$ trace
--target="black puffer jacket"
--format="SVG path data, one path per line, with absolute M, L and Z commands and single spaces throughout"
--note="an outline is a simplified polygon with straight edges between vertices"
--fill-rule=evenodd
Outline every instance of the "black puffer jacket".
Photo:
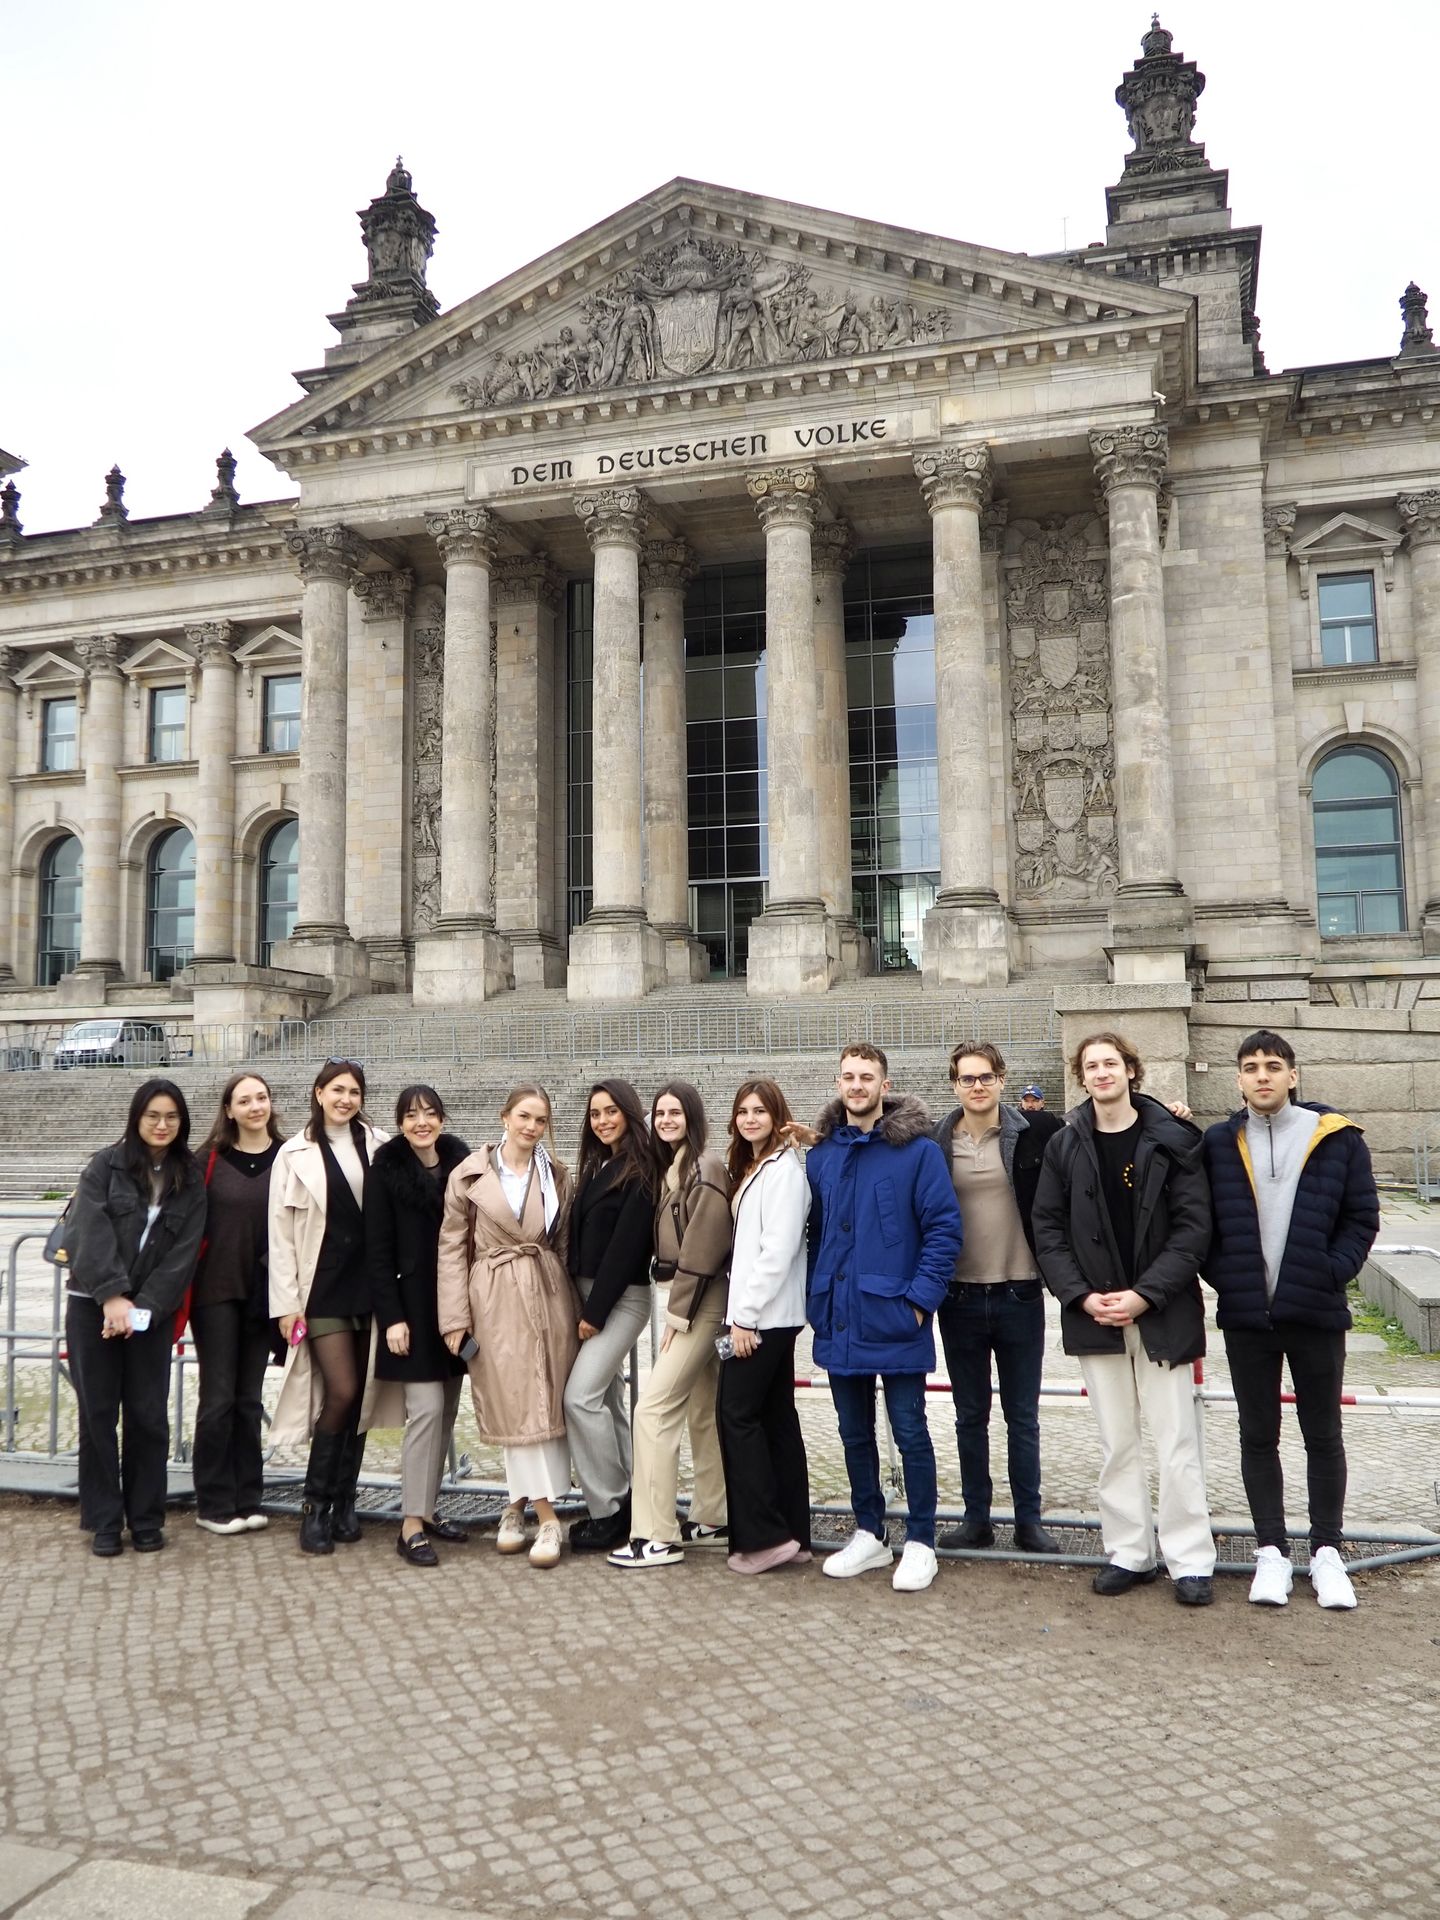
M 149 1237 L 144 1237 L 149 1204 L 127 1167 L 122 1142 L 95 1153 L 84 1170 L 66 1218 L 63 1236 L 68 1290 L 89 1294 L 99 1304 L 112 1297 L 129 1295 L 136 1306 L 151 1309 L 157 1319 L 175 1311 L 192 1279 L 206 1223 L 207 1197 L 202 1175 L 188 1152 L 184 1157 L 185 1182 L 179 1193 L 167 1193 Z
M 443 1132 L 436 1141 L 442 1178 L 437 1182 L 423 1167 L 408 1140 L 401 1134 L 388 1140 L 376 1150 L 365 1186 L 364 1213 L 367 1269 L 379 1330 L 375 1370 L 377 1378 L 411 1382 L 441 1381 L 465 1373 L 465 1365 L 449 1353 L 440 1337 L 437 1302 L 437 1256 L 446 1185 L 453 1170 L 469 1155 L 468 1145 L 457 1137 Z M 387 1328 L 403 1321 L 410 1329 L 410 1352 L 403 1356 L 390 1353 L 385 1339 Z
M 1210 1242 L 1211 1212 L 1199 1130 L 1145 1095 L 1132 1096 L 1142 1123 L 1136 1160 L 1135 1288 L 1150 1305 L 1135 1323 L 1150 1359 L 1175 1366 L 1199 1357 L 1205 1352 L 1204 1309 L 1197 1275 Z M 1124 1351 L 1123 1329 L 1097 1324 L 1080 1304 L 1089 1293 L 1118 1291 L 1126 1286 L 1104 1196 L 1095 1144 L 1092 1104 L 1088 1099 L 1066 1116 L 1066 1123 L 1047 1148 L 1032 1214 L 1037 1255 L 1046 1284 L 1060 1301 L 1063 1349 L 1071 1355 L 1113 1354 Z

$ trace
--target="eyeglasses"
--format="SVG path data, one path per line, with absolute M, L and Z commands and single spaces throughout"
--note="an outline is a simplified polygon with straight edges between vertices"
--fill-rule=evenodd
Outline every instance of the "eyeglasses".
M 977 1087 L 987 1088 L 993 1086 L 999 1077 L 993 1071 L 979 1074 L 959 1074 L 955 1076 L 955 1082 L 959 1086 L 967 1089 Z

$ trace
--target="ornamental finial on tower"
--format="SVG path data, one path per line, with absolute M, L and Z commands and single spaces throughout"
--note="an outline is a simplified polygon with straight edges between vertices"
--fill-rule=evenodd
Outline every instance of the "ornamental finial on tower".
M 1399 301 L 1404 323 L 1399 357 L 1406 358 L 1421 355 L 1433 355 L 1436 351 L 1432 329 L 1428 322 L 1428 301 L 1426 295 L 1413 280 L 1407 286 Z
M 106 499 L 100 510 L 96 525 L 120 528 L 128 521 L 129 514 L 123 498 L 127 478 L 116 463 L 105 476 Z
M 430 312 L 438 311 L 438 302 L 426 285 L 426 272 L 437 230 L 434 217 L 421 206 L 413 191 L 412 176 L 399 156 L 387 177 L 385 193 L 358 214 L 368 254 L 369 275 L 365 282 L 357 284 L 354 290 L 360 300 L 408 298 L 427 306 Z
M 1142 38 L 1142 57 L 1124 77 L 1116 91 L 1116 100 L 1125 112 L 1137 155 L 1172 156 L 1158 164 L 1170 167 L 1197 164 L 1186 149 L 1197 152 L 1192 139 L 1196 102 L 1206 83 L 1196 64 L 1173 52 L 1173 36 L 1161 26 L 1156 13 L 1150 30 Z

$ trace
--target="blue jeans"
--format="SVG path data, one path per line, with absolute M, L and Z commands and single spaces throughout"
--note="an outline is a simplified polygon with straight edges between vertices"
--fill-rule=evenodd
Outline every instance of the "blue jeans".
M 926 1418 L 924 1373 L 880 1375 L 890 1424 L 903 1464 L 908 1511 L 907 1539 L 934 1547 L 937 1488 L 935 1458 Z M 875 1375 L 831 1375 L 829 1383 L 839 1422 L 856 1524 L 878 1537 L 885 1537 L 885 1500 L 881 1487 L 875 1427 Z
M 989 1424 L 991 1409 L 991 1354 L 994 1358 L 1007 1434 L 1008 1472 L 1016 1524 L 1035 1524 L 1041 1520 L 1041 1470 L 1039 1404 L 1045 1336 L 1044 1288 L 1041 1280 L 1000 1285 L 960 1284 L 940 1307 L 937 1317 L 952 1387 L 965 1518 L 978 1521 L 989 1520 L 993 1494 L 989 1454 Z

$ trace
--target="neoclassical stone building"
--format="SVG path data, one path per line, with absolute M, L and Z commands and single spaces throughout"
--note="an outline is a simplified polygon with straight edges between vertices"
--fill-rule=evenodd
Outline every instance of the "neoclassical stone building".
M 11 480 L 0 521 L 0 854 L 12 887 L 0 957 L 11 1005 L 95 1004 L 127 983 L 172 980 L 207 1006 L 315 1006 L 372 983 L 447 1005 L 545 984 L 582 999 L 636 998 L 664 983 L 729 971 L 761 993 L 821 993 L 845 977 L 907 969 L 950 991 L 1086 975 L 1141 989 L 1199 982 L 1207 998 L 1329 998 L 1337 982 L 1430 979 L 1440 943 L 1440 365 L 1418 288 L 1406 289 L 1398 350 L 1354 364 L 1269 372 L 1256 319 L 1260 229 L 1233 226 L 1225 176 L 1192 135 L 1203 77 L 1156 25 L 1116 92 L 1133 146 L 1108 197 L 1105 243 L 1043 258 L 1007 253 L 678 179 L 443 315 L 425 282 L 436 229 L 400 162 L 361 219 L 369 263 L 301 397 L 251 434 L 299 497 L 242 505 L 227 453 L 203 511 L 132 521 L 117 469 L 93 527 L 25 537 Z

